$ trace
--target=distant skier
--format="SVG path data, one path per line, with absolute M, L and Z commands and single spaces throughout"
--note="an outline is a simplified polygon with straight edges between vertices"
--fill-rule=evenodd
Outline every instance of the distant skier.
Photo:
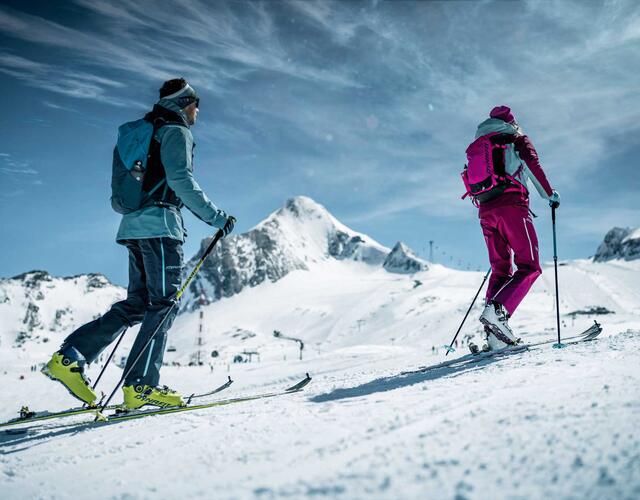
M 479 319 L 484 325 L 488 344 L 484 349 L 495 349 L 515 344 L 519 341 L 507 322 L 541 272 L 537 235 L 530 214 L 527 181 L 531 181 L 540 195 L 556 208 L 560 205 L 560 196 L 550 185 L 540 164 L 536 150 L 527 136 L 523 134 L 508 106 L 497 106 L 490 111 L 490 118 L 479 124 L 473 143 L 466 149 L 468 163 L 462 174 L 467 191 L 479 209 L 479 219 L 487 247 L 492 271 L 486 295 L 486 305 Z M 517 271 L 512 271 L 512 252 Z
M 186 235 L 180 210 L 183 205 L 209 225 L 222 229 L 225 236 L 233 230 L 235 220 L 211 202 L 194 179 L 192 162 L 194 143 L 190 128 L 195 124 L 199 109 L 199 99 L 195 91 L 183 78 L 166 81 L 160 90 L 160 99 L 143 119 L 120 126 L 118 143 L 114 151 L 112 186 L 112 207 L 123 215 L 116 239 L 118 243 L 127 247 L 129 254 L 129 281 L 126 299 L 116 303 L 101 317 L 79 328 L 67 337 L 60 348 L 42 370 L 47 376 L 62 383 L 73 396 L 88 404 L 95 404 L 97 397 L 84 373 L 85 365 L 96 360 L 102 351 L 126 328 L 142 323 L 125 366 L 127 370 L 169 309 L 181 285 L 183 262 L 182 245 Z M 175 317 L 174 312 L 165 321 L 124 382 L 123 389 L 125 406 L 130 409 L 149 404 L 157 406 L 183 405 L 182 395 L 165 387 L 158 387 L 167 333 Z

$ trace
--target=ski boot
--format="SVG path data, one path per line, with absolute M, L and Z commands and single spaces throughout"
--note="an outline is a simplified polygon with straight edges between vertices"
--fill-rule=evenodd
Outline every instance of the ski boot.
M 502 305 L 494 302 L 488 302 L 483 311 L 480 317 L 480 321 L 487 327 L 495 338 L 506 345 L 515 345 L 518 341 L 513 332 L 508 324 L 509 315 L 508 314 Z M 494 347 L 490 343 L 490 347 Z
M 85 359 L 76 349 L 71 347 L 54 353 L 49 362 L 42 368 L 41 372 L 52 380 L 59 381 L 67 390 L 72 396 L 91 406 L 95 404 L 97 397 L 96 392 L 91 388 L 89 379 L 84 374 Z
M 124 410 L 134 410 L 146 405 L 150 405 L 163 408 L 165 407 L 186 406 L 181 395 L 165 386 L 161 387 L 153 387 L 146 385 L 129 385 L 123 387 L 124 399 Z
M 487 351 L 495 351 L 500 350 L 517 345 L 521 344 L 521 339 L 517 338 L 514 344 L 507 344 L 503 342 L 494 334 L 492 330 L 485 326 L 486 337 L 487 341 Z

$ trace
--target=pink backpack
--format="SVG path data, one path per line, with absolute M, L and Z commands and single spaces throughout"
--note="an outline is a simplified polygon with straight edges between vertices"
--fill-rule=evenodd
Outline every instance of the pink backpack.
M 494 132 L 481 136 L 468 146 L 466 153 L 468 162 L 461 174 L 466 190 L 462 199 L 469 195 L 472 197 L 474 204 L 492 199 L 500 195 L 511 182 L 521 187 L 523 185 L 505 172 L 505 151 L 508 145 L 513 142 L 513 138 L 508 135 Z

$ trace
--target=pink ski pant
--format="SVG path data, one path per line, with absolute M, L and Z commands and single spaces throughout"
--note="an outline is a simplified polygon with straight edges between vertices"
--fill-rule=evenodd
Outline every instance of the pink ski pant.
M 509 314 L 513 315 L 518 306 L 542 271 L 539 262 L 538 240 L 527 205 L 521 204 L 510 204 L 486 210 L 481 209 L 479 214 L 481 226 L 488 250 L 492 272 L 490 278 L 486 298 L 503 305 Z M 517 269 L 514 274 L 512 267 L 512 252 L 514 262 Z

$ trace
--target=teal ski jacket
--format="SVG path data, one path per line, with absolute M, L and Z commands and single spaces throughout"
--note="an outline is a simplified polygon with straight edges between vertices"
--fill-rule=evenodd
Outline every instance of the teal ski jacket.
M 166 172 L 166 184 L 192 213 L 209 225 L 218 228 L 223 228 L 228 218 L 225 212 L 216 207 L 199 186 L 193 175 L 193 152 L 195 144 L 185 116 L 181 109 L 174 103 L 162 98 L 157 104 L 177 114 L 183 119 L 185 126 L 168 124 L 157 130 L 155 137 L 160 144 L 160 158 Z M 163 206 L 150 205 L 131 213 L 123 215 L 116 238 L 117 242 L 123 244 L 125 240 L 167 237 L 184 242 L 187 234 L 184 225 L 180 208 L 171 205 Z

